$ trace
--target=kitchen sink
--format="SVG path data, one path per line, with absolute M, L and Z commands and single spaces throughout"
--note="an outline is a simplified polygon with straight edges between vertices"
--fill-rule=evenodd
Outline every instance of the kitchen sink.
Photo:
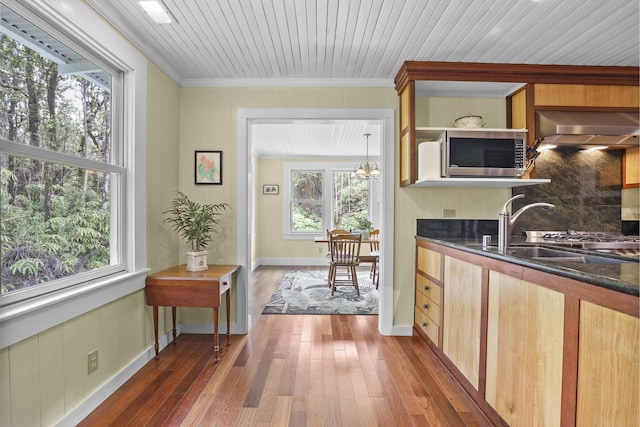
M 566 250 L 539 246 L 519 246 L 515 247 L 510 247 L 507 252 L 508 255 L 542 261 L 566 262 L 581 263 L 616 264 L 631 262 L 636 262 L 632 260 L 627 260 L 602 256 L 585 254 Z

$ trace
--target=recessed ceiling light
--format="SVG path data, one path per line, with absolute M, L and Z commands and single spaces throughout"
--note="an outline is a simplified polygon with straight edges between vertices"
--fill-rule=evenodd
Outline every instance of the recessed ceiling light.
M 167 8 L 159 1 L 139 1 L 139 4 L 155 23 L 162 24 L 168 24 L 173 21 L 172 17 Z

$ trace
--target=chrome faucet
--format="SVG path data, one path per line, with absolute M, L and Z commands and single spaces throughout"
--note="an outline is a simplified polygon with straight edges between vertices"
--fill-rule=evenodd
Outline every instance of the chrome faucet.
M 555 209 L 555 205 L 547 203 L 533 203 L 525 206 L 512 215 L 509 212 L 508 206 L 513 200 L 517 199 L 524 198 L 524 194 L 519 194 L 509 199 L 504 205 L 499 214 L 498 235 L 498 252 L 505 253 L 509 246 L 510 235 L 515 225 L 523 213 L 531 208 L 540 207 L 549 210 Z

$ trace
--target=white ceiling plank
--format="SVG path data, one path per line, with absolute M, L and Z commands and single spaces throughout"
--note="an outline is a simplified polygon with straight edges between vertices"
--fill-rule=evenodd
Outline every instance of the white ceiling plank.
M 92 7 L 181 86 L 211 85 L 329 86 L 342 85 L 390 85 L 404 60 L 540 64 L 638 66 L 640 62 L 640 2 L 625 0 L 511 0 L 507 1 L 463 0 L 163 0 L 178 22 L 170 25 L 158 25 L 151 22 L 134 0 L 85 0 Z M 325 139 L 337 140 L 349 150 L 363 149 L 362 128 L 344 128 L 324 130 Z M 470 96 L 501 96 L 508 87 L 485 85 L 481 87 L 463 86 Z M 307 139 L 313 139 L 311 130 L 297 132 L 296 146 L 313 149 Z M 291 138 L 279 132 L 276 136 L 284 141 Z M 429 87 L 431 93 L 443 95 L 443 91 Z
M 294 51 L 291 38 L 291 31 L 289 27 L 289 21 L 287 16 L 289 12 L 285 6 L 284 0 L 274 0 L 273 3 L 276 29 L 281 43 L 283 59 L 284 63 L 281 77 L 288 78 L 295 76 L 295 69 Z
M 308 77 L 317 78 L 318 74 L 318 60 L 317 29 L 318 25 L 316 21 L 317 11 L 317 0 L 307 0 L 305 4 L 307 32 L 307 43 L 306 47 L 308 51 L 309 71 Z
M 379 76 L 378 69 L 384 57 L 384 52 L 389 46 L 391 35 L 397 24 L 397 16 L 399 15 L 401 8 L 395 6 L 395 2 L 383 1 L 379 12 L 377 21 L 371 41 L 371 48 L 363 62 L 362 71 L 360 77 L 367 74 L 373 68 L 374 70 L 372 75 Z
M 300 2 L 292 1 L 292 3 L 295 14 L 297 28 L 298 44 L 300 54 L 302 74 L 297 77 L 310 78 L 310 60 L 308 46 L 308 26 L 306 21 L 307 19 L 307 9 L 306 2 Z
M 327 76 L 333 76 L 332 70 L 334 61 L 338 34 L 337 28 L 338 12 L 338 0 L 327 0 L 326 17 L 325 51 L 323 56 L 325 57 L 324 68 L 322 75 Z

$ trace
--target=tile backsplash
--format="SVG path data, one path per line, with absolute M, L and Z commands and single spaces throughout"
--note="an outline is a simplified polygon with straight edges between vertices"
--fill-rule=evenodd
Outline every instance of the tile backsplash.
M 526 230 L 556 230 L 613 231 L 620 232 L 621 228 L 622 157 L 623 150 L 586 151 L 571 147 L 563 148 L 542 152 L 536 162 L 536 178 L 550 178 L 552 183 L 546 184 L 513 188 L 513 195 L 524 194 L 526 198 L 513 201 L 512 213 L 529 203 L 544 202 L 555 204 L 556 208 L 551 211 L 535 208 L 525 212 L 517 224 L 513 235 L 517 235 Z

